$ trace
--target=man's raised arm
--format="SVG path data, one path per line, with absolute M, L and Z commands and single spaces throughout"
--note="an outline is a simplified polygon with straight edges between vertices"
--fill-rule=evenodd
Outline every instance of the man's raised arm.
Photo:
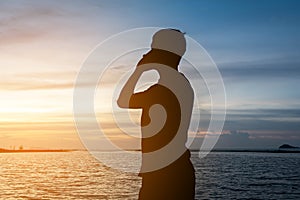
M 117 101 L 118 106 L 121 108 L 130 108 L 130 99 L 134 93 L 134 90 L 137 83 L 141 75 L 141 74 L 145 71 L 138 67 L 137 67 L 124 86 L 121 91 L 119 97 Z

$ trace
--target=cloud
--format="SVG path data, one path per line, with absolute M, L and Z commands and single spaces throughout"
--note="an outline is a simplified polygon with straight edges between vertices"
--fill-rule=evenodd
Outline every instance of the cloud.
M 252 142 L 249 137 L 249 133 L 248 132 L 236 131 L 231 131 L 228 133 L 221 134 L 221 135 L 215 147 L 216 148 L 239 148 L 248 147 L 253 145 Z
M 13 90 L 11 91 L 34 90 L 57 90 L 70 89 L 74 89 L 77 73 L 76 71 L 64 70 L 66 71 L 57 71 L 34 73 L 21 73 L 4 77 L 0 81 L 0 90 L 6 91 Z M 76 86 L 83 87 L 96 87 L 90 81 L 90 75 L 94 72 L 83 73 L 85 77 L 85 81 Z M 109 84 L 109 82 L 105 84 Z
M 241 118 L 254 118 L 252 119 L 262 118 L 266 119 L 267 118 L 276 118 L 281 119 L 285 117 L 289 117 L 287 118 L 293 117 L 300 118 L 300 109 L 287 109 L 281 108 L 283 109 L 231 109 L 228 111 L 229 113 L 232 117 Z
M 241 148 L 245 148 L 254 147 L 253 142 L 250 138 L 250 136 L 248 132 L 240 131 L 233 130 L 226 133 L 222 133 L 219 137 L 217 142 L 215 146 L 213 147 L 216 149 L 230 149 Z M 200 149 L 201 146 L 203 142 L 204 136 L 205 135 L 201 135 L 201 137 L 196 137 L 193 142 L 190 148 L 193 149 Z M 212 136 L 209 135 L 205 137 L 216 137 L 212 135 L 210 135 Z
M 258 132 L 255 134 L 249 132 L 237 130 L 233 130 L 231 131 L 226 131 L 225 133 L 221 134 L 214 148 L 215 149 L 277 149 L 281 145 L 287 143 L 296 146 L 300 146 L 300 136 L 296 134 L 284 135 L 279 136 L 274 134 L 272 131 L 268 133 L 264 132 Z M 203 142 L 204 136 L 200 137 L 196 137 L 193 142 L 190 148 L 193 149 L 200 149 Z
M 279 58 L 274 56 L 274 59 L 264 59 L 255 61 L 235 61 L 227 63 L 221 63 L 218 65 L 220 70 L 222 74 L 225 79 L 242 81 L 246 79 L 256 80 L 257 79 L 275 78 L 298 79 L 300 76 L 300 71 L 299 64 L 300 66 L 300 61 L 298 57 L 289 56 L 287 57 L 283 57 Z
M 53 83 L 39 82 L 23 83 L 25 82 L 19 83 L 16 82 L 12 83 L 9 82 L 3 83 L 4 82 L 0 83 L 0 90 L 45 90 L 64 89 L 69 89 L 74 87 L 74 86 L 73 82 L 59 83 Z
M 225 130 L 270 130 L 279 131 L 277 130 L 284 131 L 300 131 L 300 126 L 299 122 L 300 118 L 300 109 L 254 109 L 250 110 L 249 108 L 244 110 L 228 110 L 228 115 L 224 127 Z
M 3 91 L 12 90 L 38 90 L 61 89 L 66 89 L 73 88 L 74 86 L 74 80 L 76 76 L 76 72 L 74 71 L 64 71 L 60 72 L 56 71 L 51 71 L 53 72 L 35 73 L 27 73 L 21 74 L 23 73 L 16 74 L 12 76 L 3 77 L 0 81 L 0 90 L 5 90 Z
M 26 1 L 11 1 L 8 3 L 1 2 L 0 9 L 0 44 L 9 46 L 23 44 L 22 43 L 31 44 L 36 41 L 40 43 L 46 43 L 50 41 L 48 46 L 56 44 L 56 40 L 61 41 L 66 41 L 74 39 L 79 40 L 86 40 L 86 42 L 93 37 L 97 38 L 96 34 L 99 33 L 97 28 L 102 27 L 105 22 L 111 21 L 104 17 L 104 13 L 109 12 L 102 9 L 98 2 L 90 1 L 83 2 L 78 0 L 61 2 L 55 1 L 35 1 L 30 0 Z M 66 42 L 59 44 L 65 46 Z M 102 28 L 101 32 L 107 32 Z
M 55 31 L 54 27 L 54 23 L 55 19 L 63 16 L 63 12 L 59 9 L 52 7 L 47 7 L 47 5 L 38 4 L 34 6 L 30 3 L 26 3 L 14 4 L 12 3 L 8 5 L 1 8 L 0 21 L 0 32 L 1 36 L 0 43 L 1 45 L 27 42 L 31 42 L 38 39 L 42 36 L 47 34 L 51 31 Z
M 300 109 L 296 108 L 291 108 L 287 109 L 281 108 L 283 109 L 228 109 L 227 111 L 225 123 L 224 130 L 263 130 L 284 131 L 299 131 L 300 136 Z M 211 116 L 209 110 L 200 110 L 200 128 L 202 131 L 207 129 L 210 121 Z

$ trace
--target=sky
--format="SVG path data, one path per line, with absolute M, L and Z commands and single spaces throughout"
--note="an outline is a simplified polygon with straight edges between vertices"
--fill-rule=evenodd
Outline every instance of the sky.
M 167 27 L 178 28 L 201 44 L 211 56 L 221 72 L 226 90 L 227 102 L 227 115 L 223 132 L 216 147 L 221 148 L 276 148 L 285 142 L 300 147 L 300 93 L 298 89 L 300 82 L 300 5 L 299 1 L 183 1 L 83 1 L 75 0 L 55 1 L 13 0 L 9 1 L 0 1 L 0 132 L 0 148 L 17 148 L 22 145 L 26 148 L 82 148 L 74 123 L 73 114 L 73 93 L 76 77 L 85 59 L 96 46 L 110 36 L 129 29 L 143 27 Z M 114 139 L 122 142 L 128 142 L 126 138 L 118 134 Z M 97 116 L 105 118 L 105 113 L 99 110 Z M 108 122 L 107 127 L 111 128 Z

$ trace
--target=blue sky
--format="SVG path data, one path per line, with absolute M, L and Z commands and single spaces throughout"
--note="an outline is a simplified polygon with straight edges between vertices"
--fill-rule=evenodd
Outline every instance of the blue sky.
M 299 1 L 113 1 L 80 1 L 76 0 L 56 1 L 0 1 L 0 69 L 3 77 L 0 83 L 1 104 L 0 106 L 2 115 L 0 141 L 5 146 L 22 144 L 29 146 L 46 146 L 49 138 L 56 144 L 66 148 L 81 145 L 76 141 L 72 121 L 72 91 L 73 83 L 83 61 L 91 50 L 100 42 L 112 35 L 131 28 L 155 26 L 156 27 L 172 27 L 180 29 L 196 40 L 206 49 L 218 66 L 225 82 L 228 106 L 228 115 L 223 132 L 238 142 L 241 137 L 235 137 L 240 131 L 242 136 L 251 141 L 248 145 L 254 147 L 268 146 L 275 147 L 286 142 L 300 146 L 300 93 L 298 89 L 300 82 L 300 24 Z M 44 122 L 53 123 L 53 128 L 45 128 Z M 31 129 L 22 124 L 29 121 L 33 123 Z M 30 137 L 16 132 L 30 132 Z M 56 141 L 58 136 L 63 139 Z M 255 139 L 258 144 L 252 144 Z

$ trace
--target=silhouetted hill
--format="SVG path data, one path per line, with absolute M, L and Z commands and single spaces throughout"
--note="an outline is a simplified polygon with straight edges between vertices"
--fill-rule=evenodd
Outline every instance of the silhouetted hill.
M 284 144 L 282 145 L 278 148 L 283 149 L 288 149 L 286 148 L 291 149 L 300 148 L 300 147 L 298 147 L 292 146 L 288 144 Z

